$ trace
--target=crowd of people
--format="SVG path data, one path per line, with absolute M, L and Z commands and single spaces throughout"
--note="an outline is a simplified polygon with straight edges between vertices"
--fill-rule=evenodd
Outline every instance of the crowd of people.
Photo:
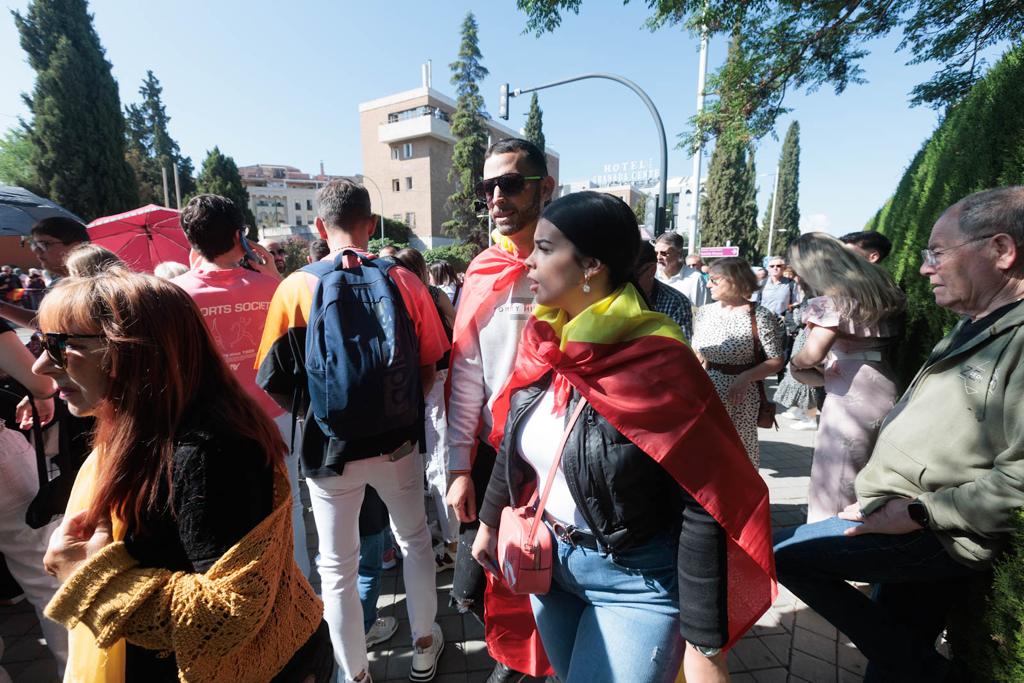
M 514 137 L 489 147 L 476 193 L 493 221 L 492 243 L 461 273 L 410 248 L 369 251 L 377 221 L 366 189 L 351 179 L 334 179 L 317 192 L 317 231 L 305 266 L 285 275 L 287 252 L 278 243 L 248 244 L 241 208 L 220 195 L 198 194 L 180 213 L 192 251 L 189 264 L 163 264 L 156 275 L 132 272 L 73 220 L 48 218 L 34 226 L 30 244 L 50 278 L 36 307 L 9 292 L 29 289 L 31 274 L 0 271 L 0 369 L 24 390 L 13 421 L 0 429 L 1 521 L 0 553 L 42 620 L 47 642 L 66 681 L 372 681 L 367 649 L 395 637 L 398 622 L 376 610 L 385 555 L 397 549 L 405 588 L 411 644 L 410 681 L 434 680 L 446 638 L 437 621 L 436 573 L 454 567 L 450 603 L 481 621 L 494 667 L 488 683 L 547 677 L 565 683 L 600 681 L 728 681 L 726 653 L 772 604 L 778 580 L 850 638 L 870 661 L 865 680 L 940 680 L 949 664 L 933 647 L 958 586 L 987 571 L 1006 543 L 1013 515 L 1024 503 L 1024 426 L 1015 407 L 1024 350 L 1024 187 L 982 191 L 950 206 L 936 222 L 919 270 L 933 285 L 936 303 L 963 316 L 900 397 L 892 358 L 903 337 L 906 297 L 880 264 L 892 247 L 877 233 L 805 234 L 760 266 L 735 257 L 703 263 L 674 232 L 643 242 L 633 210 L 612 195 L 581 191 L 556 199 L 542 150 Z M 758 429 L 774 425 L 777 407 L 801 429 L 816 429 L 806 525 L 772 531 L 768 490 L 760 475 Z M 85 442 L 79 457 L 61 461 L 55 487 L 36 478 L 46 456 L 19 433 L 51 425 Z M 315 562 L 308 556 L 301 485 L 308 489 L 318 544 Z M 36 330 L 36 354 L 13 334 L 16 325 Z M 771 377 L 780 379 L 773 401 L 765 386 Z M 872 583 L 870 597 L 847 581 Z

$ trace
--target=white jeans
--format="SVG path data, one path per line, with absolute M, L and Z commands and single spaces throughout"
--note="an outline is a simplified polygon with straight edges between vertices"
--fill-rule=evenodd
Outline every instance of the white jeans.
M 19 432 L 0 427 L 0 552 L 4 555 L 11 574 L 22 588 L 28 600 L 36 610 L 44 637 L 57 662 L 59 671 L 62 677 L 67 659 L 67 632 L 64 627 L 44 617 L 42 611 L 59 587 L 58 581 L 46 573 L 43 567 L 43 559 L 51 533 L 59 526 L 59 519 L 39 529 L 31 529 L 25 522 L 26 509 L 38 490 L 34 450 Z
M 311 563 L 310 563 L 299 483 L 298 462 L 301 449 L 301 423 L 296 425 L 295 442 L 293 450 L 287 455 L 286 459 L 292 498 L 292 515 L 294 543 L 294 558 L 304 576 L 310 578 Z M 278 427 L 286 444 L 290 443 L 292 418 L 290 412 L 273 419 Z
M 437 610 L 436 571 L 423 501 L 423 461 L 417 447 L 412 454 L 394 462 L 383 456 L 344 463 L 344 475 L 307 479 L 319 540 L 319 568 L 325 612 L 336 660 L 349 681 L 368 668 L 362 610 L 357 587 L 359 552 L 358 521 L 366 484 L 374 488 L 388 508 L 393 531 L 404 560 L 403 573 L 413 641 L 430 634 Z

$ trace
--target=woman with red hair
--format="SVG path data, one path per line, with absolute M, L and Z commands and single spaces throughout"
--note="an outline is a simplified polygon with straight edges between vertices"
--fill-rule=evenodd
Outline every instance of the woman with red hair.
M 63 584 L 45 613 L 71 630 L 68 676 L 75 681 L 294 681 L 303 683 L 329 680 L 334 665 L 327 630 L 321 619 L 322 606 L 293 560 L 289 486 L 282 459 L 287 449 L 275 425 L 240 386 L 218 352 L 193 301 L 183 290 L 164 280 L 115 267 L 93 277 L 65 279 L 44 301 L 39 316 L 44 352 L 33 371 L 54 379 L 72 414 L 96 418 L 94 450 L 79 473 L 63 525 L 52 539 L 44 564 Z

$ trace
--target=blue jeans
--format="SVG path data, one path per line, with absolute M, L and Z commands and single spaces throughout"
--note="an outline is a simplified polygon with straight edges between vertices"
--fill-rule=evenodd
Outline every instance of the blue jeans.
M 833 518 L 780 531 L 775 536 L 775 561 L 779 581 L 851 640 L 870 662 L 864 681 L 901 680 L 917 681 L 938 680 L 945 662 L 934 650 L 935 639 L 942 631 L 951 601 L 976 572 L 952 559 L 933 533 L 926 530 L 900 535 L 871 534 L 849 537 L 843 535 L 844 530 L 858 523 Z M 870 598 L 849 584 L 848 580 L 875 584 Z
M 377 619 L 377 603 L 380 592 L 380 579 L 382 571 L 382 555 L 390 539 L 390 529 L 386 527 L 379 533 L 360 537 L 360 548 L 357 586 L 363 614 L 364 632 L 368 632 Z
M 638 683 L 674 680 L 684 653 L 678 622 L 677 545 L 675 540 L 664 535 L 643 546 L 614 556 L 602 556 L 600 552 L 556 540 L 552 584 L 548 594 L 530 596 L 539 632 L 550 662 L 563 683 L 594 683 L 598 681 L 629 681 Z

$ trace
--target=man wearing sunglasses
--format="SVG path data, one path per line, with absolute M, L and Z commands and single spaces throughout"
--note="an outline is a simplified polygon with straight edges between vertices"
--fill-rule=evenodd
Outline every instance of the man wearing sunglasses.
M 85 226 L 76 220 L 64 217 L 52 217 L 38 221 L 31 230 L 30 248 L 39 261 L 42 268 L 49 272 L 54 281 L 67 275 L 65 260 L 69 251 L 78 244 L 91 242 Z M 21 327 L 31 328 L 36 315 L 35 311 L 17 306 L 0 300 L 0 316 Z
M 262 240 L 259 244 L 271 254 L 278 273 L 282 275 L 285 273 L 286 265 L 286 251 L 281 242 L 274 240 Z
M 520 334 L 532 311 L 533 299 L 526 276 L 525 260 L 533 250 L 534 232 L 543 207 L 551 198 L 556 180 L 548 175 L 545 152 L 529 141 L 511 138 L 495 142 L 486 152 L 482 181 L 475 186 L 478 198 L 484 203 L 495 226 L 495 244 L 480 254 L 469 266 L 455 322 L 451 366 L 448 438 L 450 484 L 446 502 L 453 507 L 462 526 L 452 593 L 453 603 L 463 611 L 471 610 L 482 620 L 484 571 L 469 554 L 478 528 L 477 511 L 492 470 L 496 452 L 484 441 L 493 424 L 490 408 L 494 397 L 504 384 L 514 363 Z M 549 666 L 539 646 L 529 602 L 511 594 L 499 595 L 500 587 L 488 593 L 487 640 L 491 656 L 499 662 L 487 683 L 520 681 L 524 673 L 544 676 Z

